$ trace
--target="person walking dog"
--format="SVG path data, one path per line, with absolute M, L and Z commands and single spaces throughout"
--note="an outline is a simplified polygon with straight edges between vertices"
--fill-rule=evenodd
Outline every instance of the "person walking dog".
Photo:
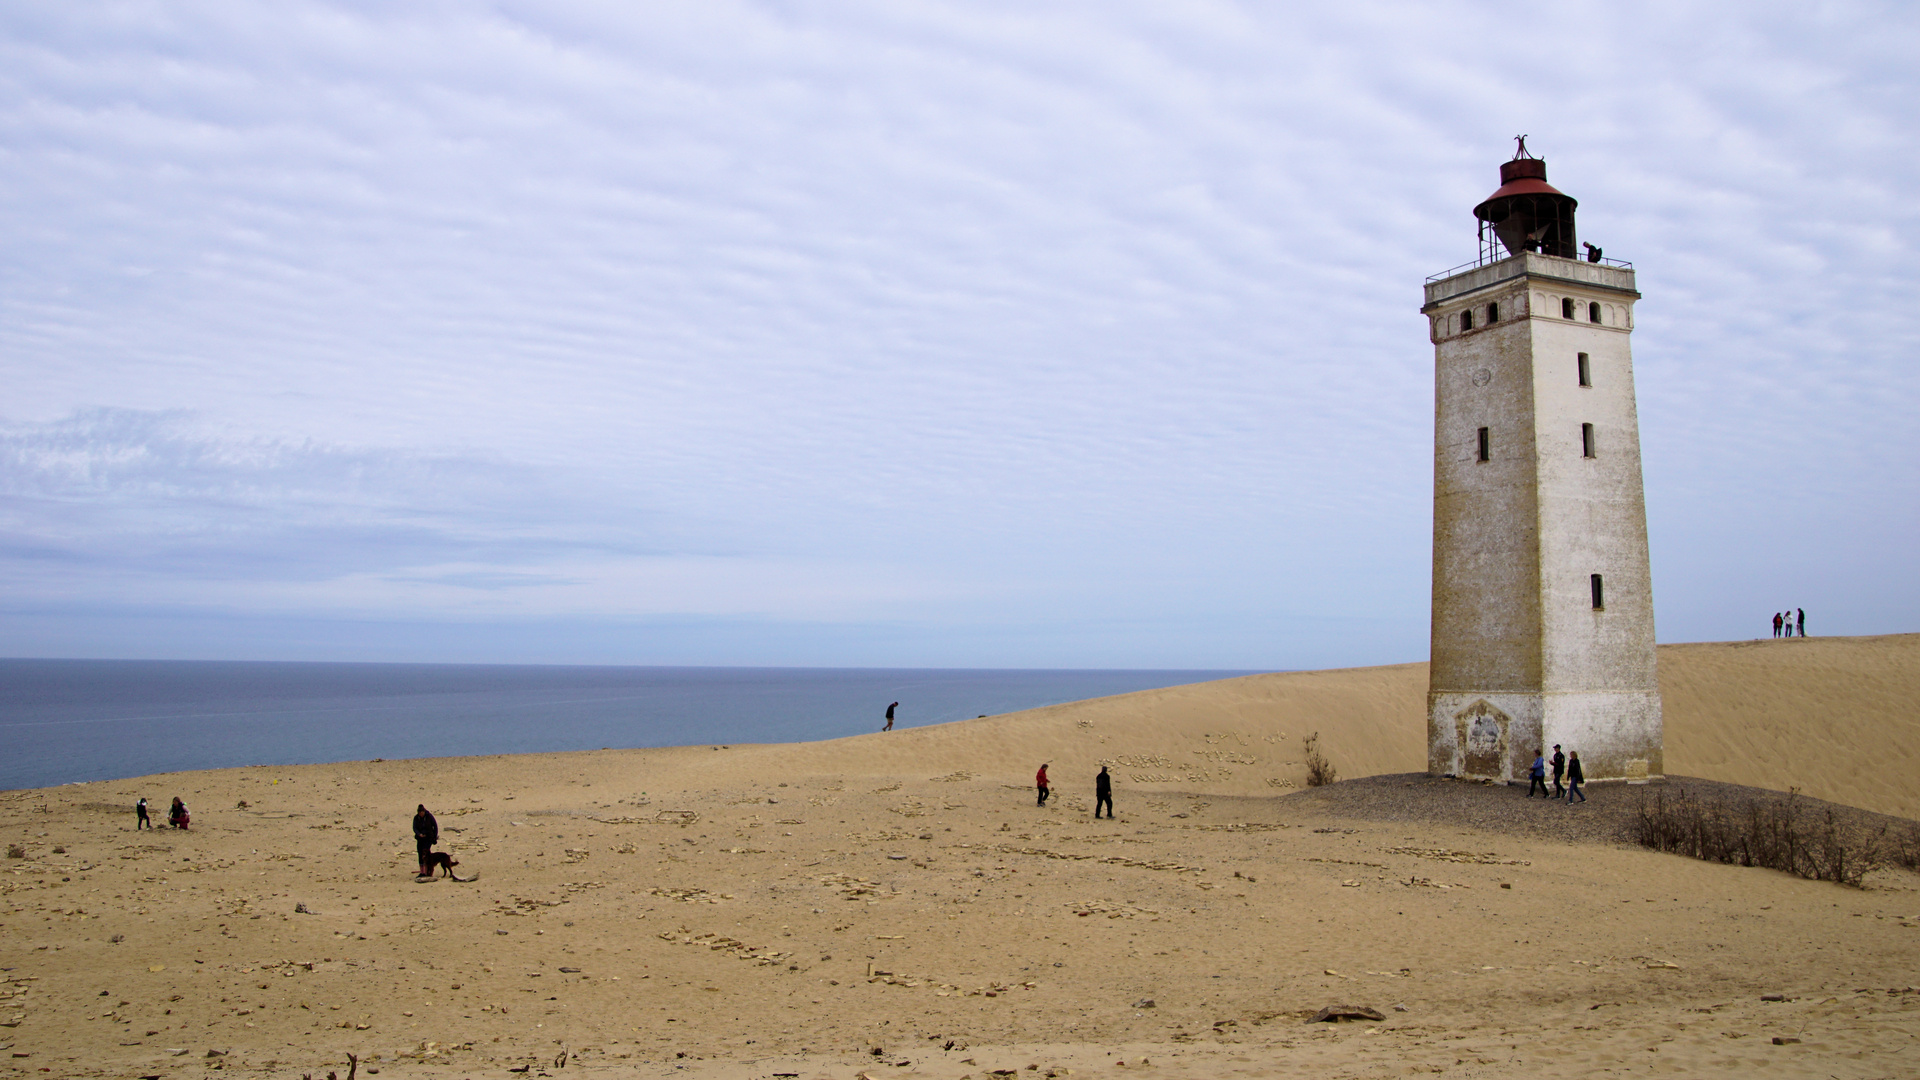
M 431 875 L 430 862 L 431 849 L 438 840 L 438 831 L 437 820 L 421 803 L 413 820 L 413 827 L 419 858 L 419 876 L 426 877 Z

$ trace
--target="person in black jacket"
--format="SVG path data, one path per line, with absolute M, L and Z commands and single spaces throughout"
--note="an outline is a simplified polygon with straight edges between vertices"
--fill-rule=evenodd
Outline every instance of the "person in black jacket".
M 1113 818 L 1113 812 L 1111 788 L 1111 779 L 1107 767 L 1103 766 L 1096 778 L 1096 804 L 1095 815 L 1096 819 L 1101 818 L 1100 810 L 1102 805 L 1106 806 L 1108 820 Z
M 437 822 L 433 815 L 421 803 L 413 820 L 413 827 L 419 858 L 419 876 L 425 877 L 431 874 L 429 861 L 432 847 L 438 840 L 438 829 Z
M 1566 755 L 1562 752 L 1560 744 L 1554 744 L 1555 753 L 1551 759 L 1551 771 L 1553 783 L 1553 798 L 1563 798 L 1566 793 L 1562 781 L 1566 766 Z
M 1567 768 L 1568 787 L 1567 802 L 1572 803 L 1576 795 L 1581 802 L 1586 801 L 1586 797 L 1580 789 L 1584 781 L 1584 772 L 1577 751 L 1570 752 Z

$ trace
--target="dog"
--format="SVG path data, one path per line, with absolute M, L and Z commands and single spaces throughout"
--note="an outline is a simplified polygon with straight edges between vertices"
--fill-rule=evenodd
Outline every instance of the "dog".
M 447 877 L 456 881 L 468 880 L 457 877 L 452 868 L 460 864 L 446 852 L 430 851 L 427 860 L 421 869 L 420 878 L 427 879 L 434 877 L 437 869 L 445 869 Z

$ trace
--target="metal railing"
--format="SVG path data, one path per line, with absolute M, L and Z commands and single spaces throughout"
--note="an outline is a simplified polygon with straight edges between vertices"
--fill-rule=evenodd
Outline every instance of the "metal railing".
M 1509 253 L 1494 254 L 1483 252 L 1481 256 L 1471 261 L 1427 277 L 1424 282 L 1429 285 L 1467 271 L 1475 269 L 1519 256 Z M 1633 264 L 1629 261 L 1606 257 L 1593 262 L 1599 265 L 1628 270 L 1633 269 Z M 1565 258 L 1558 256 L 1550 256 L 1535 252 L 1528 252 L 1539 257 L 1548 258 Z M 1566 261 L 1578 263 L 1590 263 L 1585 259 L 1566 259 Z

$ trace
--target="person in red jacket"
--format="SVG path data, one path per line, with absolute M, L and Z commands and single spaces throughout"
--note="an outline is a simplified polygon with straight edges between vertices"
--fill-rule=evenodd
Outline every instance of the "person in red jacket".
M 1044 806 L 1050 794 L 1050 790 L 1047 772 L 1047 764 L 1043 763 L 1039 768 L 1035 778 L 1038 791 L 1038 806 Z

